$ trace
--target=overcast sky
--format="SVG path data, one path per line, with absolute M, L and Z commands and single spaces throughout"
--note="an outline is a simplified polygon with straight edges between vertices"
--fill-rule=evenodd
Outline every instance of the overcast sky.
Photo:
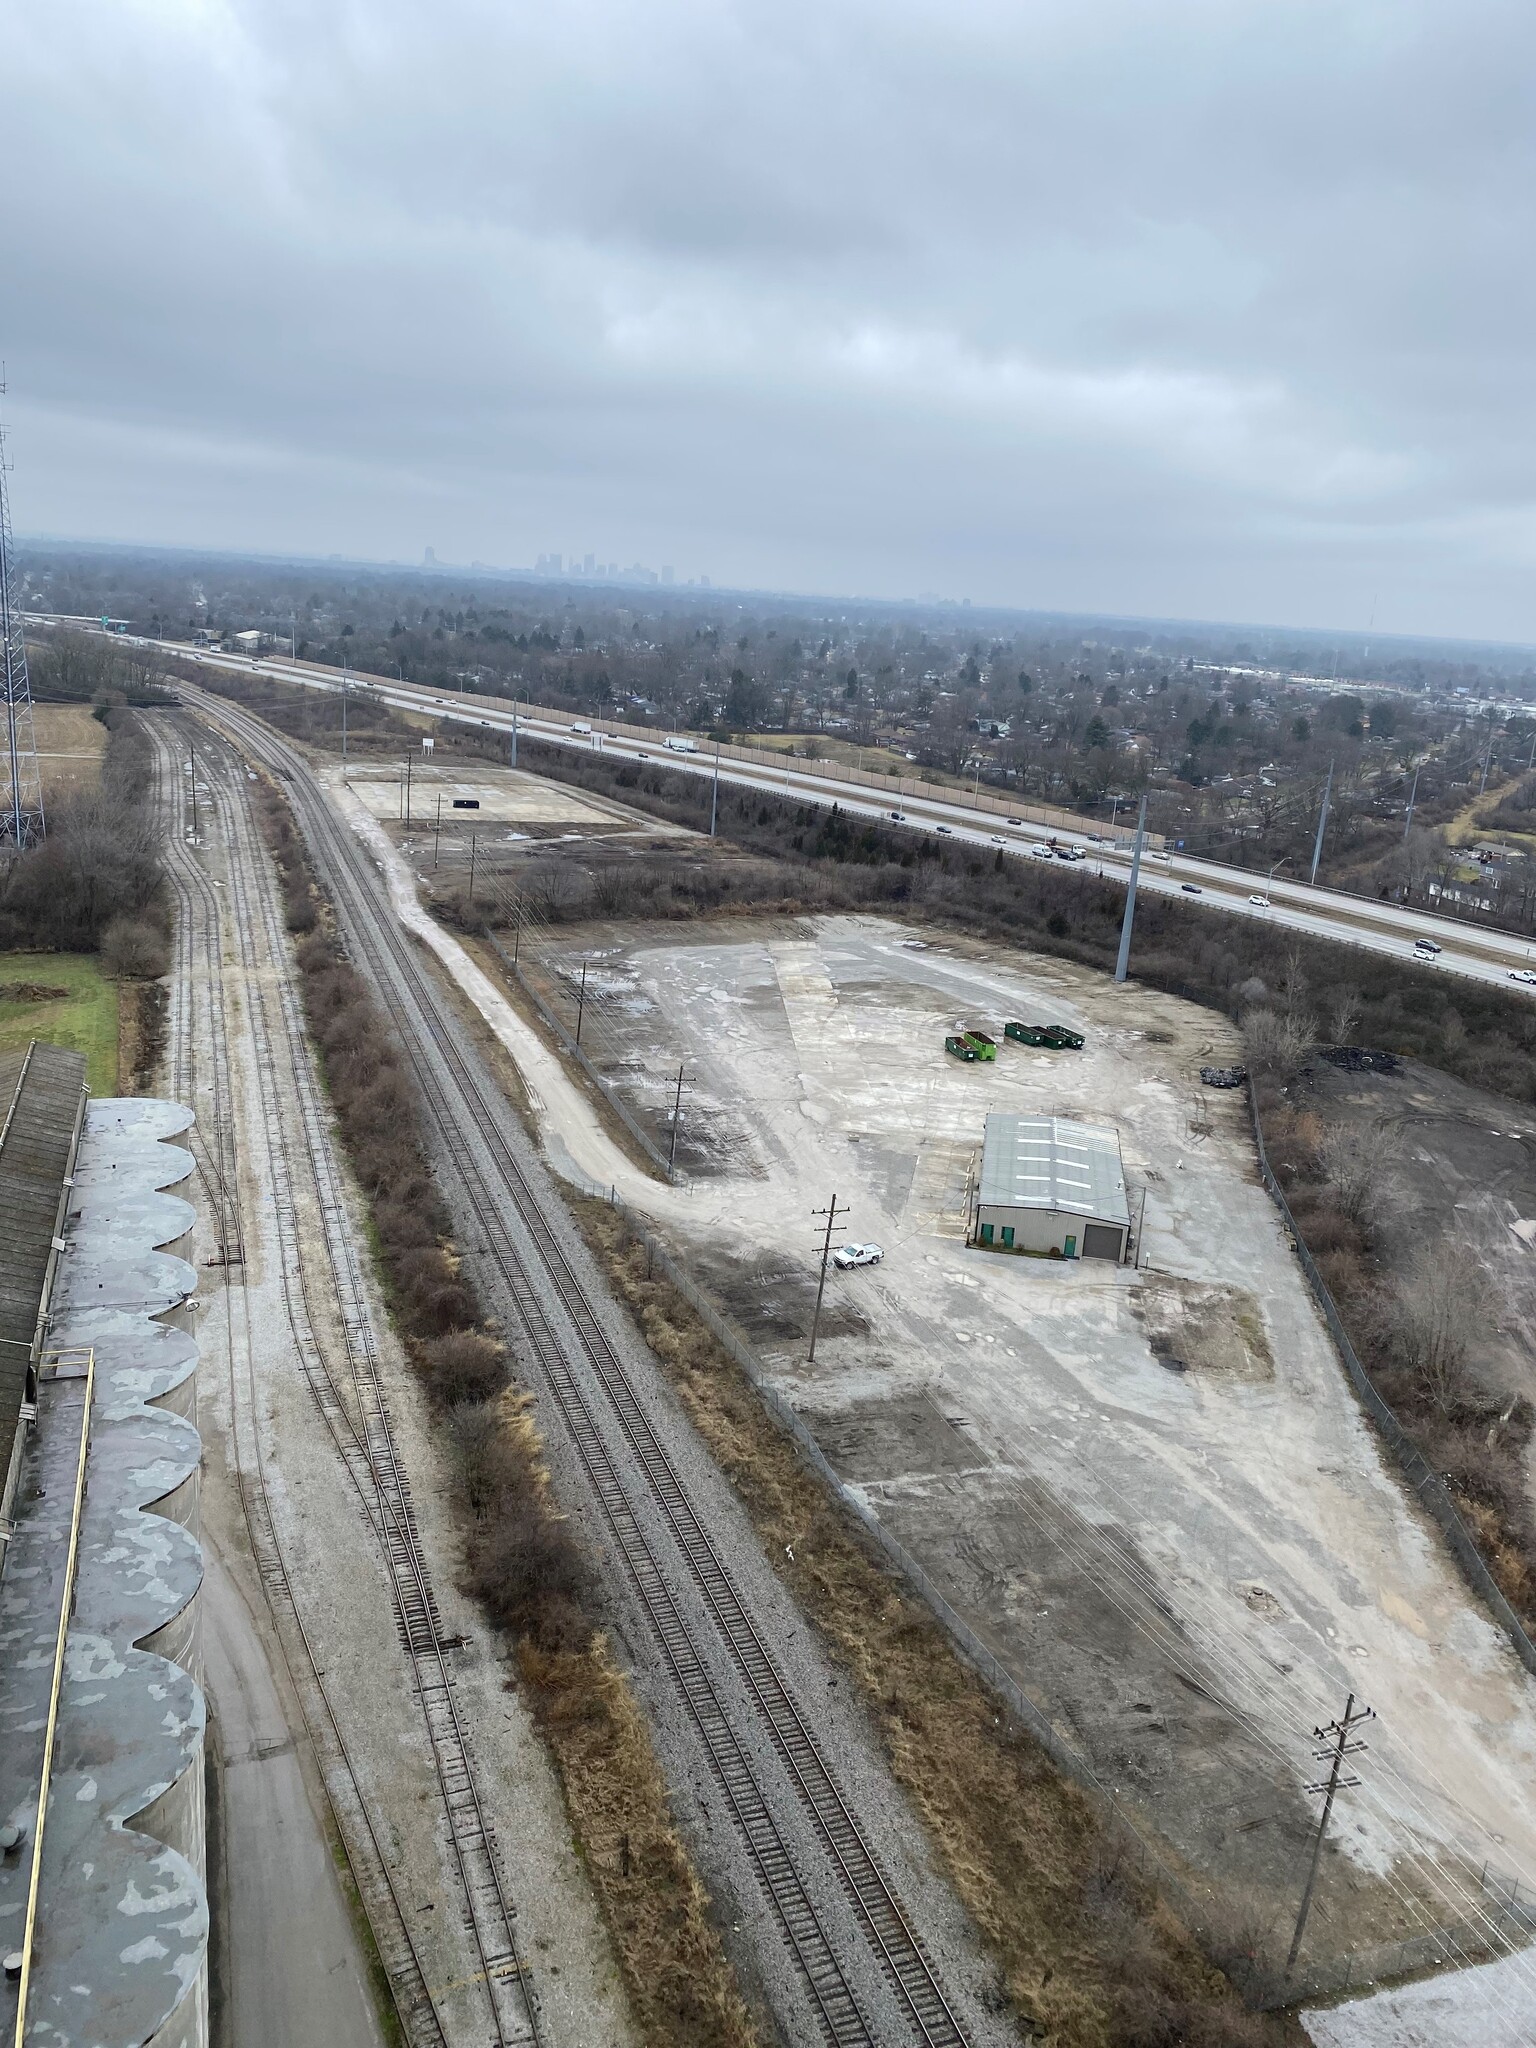
M 1536 383 L 1532 380 L 1536 7 L 1521 0 L 353 0 L 3 0 L 0 131 L 8 188 L 0 310 L 19 531 L 351 556 L 526 563 L 544 549 L 649 563 L 745 585 L 1366 628 L 1536 639 Z

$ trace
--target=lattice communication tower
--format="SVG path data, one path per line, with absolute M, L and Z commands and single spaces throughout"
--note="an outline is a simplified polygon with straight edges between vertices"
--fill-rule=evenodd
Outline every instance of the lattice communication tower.
M 41 776 L 33 731 L 32 702 L 10 515 L 4 424 L 0 420 L 0 714 L 4 721 L 4 766 L 0 789 L 0 853 L 22 851 L 42 840 L 46 831 Z M 6 387 L 0 381 L 0 398 Z

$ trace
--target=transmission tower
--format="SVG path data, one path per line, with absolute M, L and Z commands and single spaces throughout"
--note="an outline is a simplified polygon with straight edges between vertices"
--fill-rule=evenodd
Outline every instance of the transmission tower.
M 0 789 L 0 850 L 22 851 L 44 839 L 45 823 L 41 778 L 33 731 L 32 702 L 10 517 L 4 425 L 0 421 L 0 712 L 4 719 L 4 743 L 8 780 Z M 0 381 L 0 398 L 6 386 Z

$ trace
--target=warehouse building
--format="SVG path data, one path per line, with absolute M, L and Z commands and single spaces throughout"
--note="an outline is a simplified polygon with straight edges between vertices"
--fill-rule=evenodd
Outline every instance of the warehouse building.
M 990 1114 L 986 1120 L 981 1172 L 970 1242 L 984 1248 L 1067 1258 L 1098 1258 L 1121 1262 L 1128 1256 L 1130 1217 L 1118 1135 L 1111 1129 L 1056 1118 Z

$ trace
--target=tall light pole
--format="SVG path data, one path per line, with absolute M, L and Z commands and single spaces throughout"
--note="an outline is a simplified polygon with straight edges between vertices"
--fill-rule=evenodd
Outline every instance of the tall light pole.
M 1322 853 L 1331 797 L 1331 786 L 1335 763 L 1331 759 L 1325 786 L 1315 842 L 1310 878 L 1310 884 L 1315 886 Z
M 1416 801 L 1417 787 L 1422 764 L 1418 764 L 1415 769 L 1405 823 L 1404 841 L 1406 845 L 1411 828 Z M 1536 757 L 1536 743 L 1533 743 L 1533 757 Z
M 1127 977 L 1139 874 L 1144 844 L 1147 797 L 1144 792 L 1140 801 L 1130 877 L 1114 980 L 1122 984 Z
M 716 837 L 717 824 L 720 759 L 720 743 L 717 739 L 716 743 L 712 792 L 710 828 L 709 837 Z

